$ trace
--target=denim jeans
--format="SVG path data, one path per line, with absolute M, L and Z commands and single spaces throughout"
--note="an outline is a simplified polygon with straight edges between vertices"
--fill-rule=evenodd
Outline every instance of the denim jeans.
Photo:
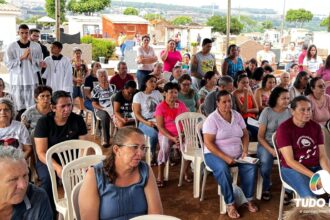
M 94 109 L 92 105 L 92 101 L 87 99 L 84 101 L 84 104 L 85 108 L 89 110 L 94 112 Z
M 139 90 L 141 90 L 141 88 L 145 85 L 146 81 L 145 83 L 146 79 L 145 81 L 146 77 L 153 71 L 145 70 L 137 70 L 136 77 L 137 77 L 138 85 Z
M 234 196 L 232 184 L 232 177 L 230 172 L 230 168 L 226 162 L 220 158 L 216 156 L 211 153 L 204 154 L 206 164 L 213 170 L 213 174 L 221 188 L 222 195 L 224 196 L 225 204 L 230 205 L 234 203 Z M 255 164 L 249 164 L 237 163 L 238 168 L 239 172 L 241 187 L 247 200 L 251 201 L 253 198 L 255 183 L 256 172 L 257 172 Z
M 158 132 L 155 128 L 151 127 L 148 126 L 140 122 L 138 127 L 143 133 L 149 137 L 150 141 L 151 152 L 154 157 L 156 150 L 156 149 L 158 142 Z
M 271 175 L 273 164 L 274 159 L 272 154 L 267 151 L 262 145 L 258 144 L 257 149 L 257 157 L 259 158 L 260 162 L 260 169 L 261 175 L 263 179 L 263 191 L 270 191 Z
M 309 186 L 310 178 L 304 175 L 293 169 L 285 167 L 281 167 L 281 174 L 284 181 L 294 189 L 298 193 L 301 198 L 307 198 L 309 197 L 316 198 L 316 195 L 310 190 Z M 306 167 L 313 172 L 318 172 L 316 171 L 323 169 L 319 166 L 315 166 L 317 167 Z
M 102 133 L 104 140 L 102 141 L 106 144 L 109 144 L 110 140 L 110 118 L 109 114 L 105 111 L 101 110 L 98 110 L 96 113 L 96 114 L 101 120 Z

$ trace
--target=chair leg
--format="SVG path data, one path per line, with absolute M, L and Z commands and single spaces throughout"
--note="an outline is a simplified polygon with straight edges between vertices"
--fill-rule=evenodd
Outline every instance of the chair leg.
M 164 176 L 164 180 L 167 181 L 168 181 L 169 177 L 169 165 L 170 163 L 168 159 L 165 165 Z
M 179 178 L 179 182 L 178 187 L 181 187 L 182 185 L 183 178 L 184 174 L 184 165 L 185 161 L 182 155 L 181 161 L 180 174 Z
M 204 167 L 203 176 L 203 180 L 202 184 L 201 193 L 200 201 L 203 201 L 204 200 L 204 196 L 206 183 L 207 177 L 209 173 L 206 168 L 207 167 Z
M 261 200 L 262 195 L 263 183 L 263 179 L 261 175 L 260 168 L 258 170 L 257 184 L 256 191 L 256 198 L 259 200 Z
M 226 205 L 224 200 L 224 196 L 222 195 L 220 186 L 218 184 L 218 189 L 220 201 L 219 204 L 220 202 L 220 214 L 226 214 Z
M 281 190 L 280 198 L 279 211 L 278 220 L 282 220 L 283 218 L 283 206 L 284 200 L 285 190 L 283 186 L 282 185 Z
M 194 169 L 193 192 L 194 198 L 199 198 L 200 196 L 200 192 L 201 174 L 201 170 L 202 162 L 203 164 L 202 158 L 198 157 L 193 161 L 195 170 Z
M 149 137 L 145 135 L 146 142 L 148 146 L 145 158 L 146 159 L 146 163 L 150 166 L 151 166 L 151 149 L 150 144 Z

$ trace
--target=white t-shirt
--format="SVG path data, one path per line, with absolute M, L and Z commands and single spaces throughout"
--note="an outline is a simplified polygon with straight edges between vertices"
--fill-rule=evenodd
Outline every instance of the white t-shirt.
M 6 146 L 13 146 L 13 147 L 22 149 L 22 145 L 32 145 L 29 133 L 26 127 L 18 121 L 12 120 L 11 124 L 7 127 L 3 128 L 0 128 L 0 144 Z
M 154 118 L 154 112 L 156 111 L 156 107 L 159 103 L 163 101 L 163 97 L 161 93 L 157 90 L 155 90 L 150 94 L 148 94 L 148 95 L 143 92 L 139 92 L 133 96 L 133 103 L 137 103 L 141 105 L 141 115 L 144 117 L 142 118 L 149 119 Z
M 151 58 L 156 56 L 156 55 L 153 48 L 149 46 L 146 52 L 142 47 L 140 47 L 138 48 L 137 53 L 137 57 L 141 56 L 145 58 Z M 138 64 L 138 70 L 147 70 L 152 71 L 153 69 L 153 64 Z
M 323 61 L 322 60 L 318 55 L 316 59 L 314 58 L 309 59 L 311 60 L 307 60 L 307 56 L 306 56 L 303 61 L 303 66 L 307 66 L 307 67 L 310 71 L 314 73 L 315 72 L 317 72 L 318 68 L 319 70 L 321 64 L 323 64 Z
M 271 51 L 265 52 L 267 51 L 261 50 L 257 52 L 257 56 L 258 60 L 263 61 L 263 60 L 267 60 L 271 66 L 272 63 L 273 65 L 273 58 L 275 61 L 275 53 Z

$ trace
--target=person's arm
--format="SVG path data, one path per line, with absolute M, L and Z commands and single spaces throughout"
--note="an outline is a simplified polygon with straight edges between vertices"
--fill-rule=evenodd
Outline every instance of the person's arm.
M 92 103 L 93 108 L 99 110 L 103 110 L 103 108 L 99 103 L 98 101 L 93 100 Z
M 178 138 L 171 135 L 164 126 L 164 120 L 163 116 L 156 116 L 156 121 L 157 127 L 159 131 L 163 135 L 167 137 L 167 138 L 175 143 L 179 142 L 178 141 Z
M 32 152 L 32 145 L 23 144 L 22 147 L 22 149 L 24 153 L 24 158 L 27 159 L 29 158 Z
M 225 60 L 222 65 L 222 76 L 228 75 L 227 74 L 228 68 L 228 64 L 226 60 Z
M 243 135 L 241 139 L 242 139 L 242 155 L 241 157 L 243 158 L 248 155 L 249 138 L 249 134 L 247 129 L 246 128 L 242 129 L 243 131 Z
M 79 193 L 78 200 L 80 214 L 81 220 L 98 220 L 99 218 L 100 201 L 96 180 L 95 173 L 93 168 L 89 168 L 83 182 Z
M 114 101 L 114 115 L 117 117 L 115 118 L 119 120 L 123 123 L 126 123 L 127 122 L 127 118 L 122 117 L 121 112 L 120 114 L 120 110 L 121 104 L 119 102 L 115 101 Z
M 36 137 L 34 138 L 35 144 L 36 152 L 39 160 L 46 165 L 47 165 L 46 157 L 46 153 L 48 149 L 48 138 L 40 138 Z M 53 166 L 56 173 L 59 178 L 62 178 L 62 166 L 57 163 L 53 158 L 52 160 Z
M 233 158 L 229 156 L 223 152 L 216 146 L 215 141 L 216 135 L 214 134 L 210 134 L 204 133 L 203 135 L 204 139 L 204 143 L 207 148 L 211 153 L 225 161 L 228 165 L 234 164 L 235 162 L 234 158 Z
M 313 176 L 313 172 L 311 171 L 302 164 L 295 160 L 294 157 L 293 153 L 292 146 L 286 146 L 279 149 L 279 150 L 285 160 L 286 164 L 291 168 L 304 175 L 305 175 L 310 178 Z
M 248 95 L 247 91 L 244 91 L 244 99 L 242 103 L 239 96 L 239 93 L 236 91 L 238 90 L 234 91 L 233 95 L 234 95 L 236 102 L 236 104 L 240 113 L 244 113 L 243 114 L 247 112 L 247 99 Z
M 168 56 L 169 51 L 168 46 L 167 46 L 165 50 L 161 53 L 161 57 L 160 55 L 162 61 L 165 62 Z
M 260 96 L 262 96 L 261 92 L 262 94 L 261 88 L 258 88 L 255 92 L 254 96 L 256 101 L 257 106 L 262 110 L 264 107 L 263 105 L 262 107 L 262 97 Z
M 193 55 L 190 63 L 190 68 L 191 74 L 192 76 L 196 76 L 199 74 L 197 73 L 198 67 L 198 62 L 196 56 L 197 55 Z
M 259 113 L 259 109 L 254 96 L 251 90 L 247 93 L 249 93 L 251 95 L 253 104 L 253 108 L 249 109 L 247 107 L 247 112 L 252 113 L 258 114 Z
M 163 209 L 161 200 L 155 177 L 153 171 L 150 167 L 148 167 L 149 171 L 149 175 L 147 183 L 144 189 L 145 194 L 147 202 L 148 208 L 148 214 L 163 214 Z
M 134 103 L 132 104 L 133 106 L 133 111 L 136 118 L 139 122 L 144 124 L 150 127 L 154 127 L 155 126 L 154 122 L 145 120 L 142 115 L 141 112 L 141 104 L 139 103 Z
M 273 155 L 273 157 L 276 157 L 276 153 L 274 149 L 275 148 L 272 148 L 265 138 L 266 129 L 267 129 L 266 125 L 261 123 L 259 126 L 258 133 L 258 140 L 259 144 L 263 146 L 269 153 Z

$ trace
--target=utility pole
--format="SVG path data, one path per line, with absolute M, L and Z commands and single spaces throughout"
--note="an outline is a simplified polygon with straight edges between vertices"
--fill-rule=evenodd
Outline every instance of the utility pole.
M 226 40 L 226 48 L 228 48 L 230 39 L 230 28 L 231 24 L 230 20 L 231 16 L 231 0 L 228 0 L 227 15 L 227 20 L 226 35 L 227 35 Z
M 55 0 L 55 17 L 56 21 L 55 26 L 56 40 L 59 41 L 60 41 L 60 10 L 61 6 L 60 4 L 60 0 Z
M 285 18 L 285 12 L 286 0 L 283 0 L 283 9 L 282 16 L 281 31 L 281 40 L 283 38 L 284 32 Z

